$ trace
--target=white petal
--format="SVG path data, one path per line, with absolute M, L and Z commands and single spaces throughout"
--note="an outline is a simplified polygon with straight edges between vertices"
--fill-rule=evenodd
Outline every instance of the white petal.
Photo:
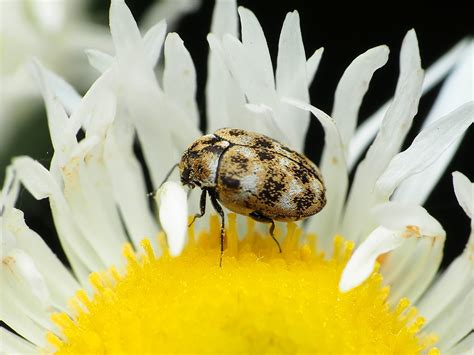
M 65 198 L 59 187 L 50 174 L 42 165 L 28 157 L 18 157 L 13 160 L 13 165 L 17 173 L 19 179 L 27 188 L 35 198 L 39 199 L 49 197 L 55 225 L 62 244 L 76 274 L 83 269 L 83 264 L 86 265 L 89 271 L 105 269 L 105 265 L 100 260 L 89 244 L 90 238 L 95 238 L 95 235 L 89 236 L 83 236 L 78 229 Z M 87 281 L 87 275 L 82 274 L 85 278 Z
M 1 298 L 2 306 L 19 310 L 28 319 L 45 329 L 51 329 L 50 313 L 55 310 L 51 306 L 47 289 L 42 278 L 31 258 L 23 251 L 19 249 L 13 249 L 7 256 L 3 258 L 0 273 L 0 278 L 2 286 L 2 291 Z M 2 310 L 2 313 L 9 317 L 10 315 L 8 311 Z M 1 314 L 0 319 L 4 320 Z
M 472 259 L 472 252 L 465 252 L 449 265 L 448 269 L 439 276 L 427 292 L 422 298 L 417 305 L 418 310 L 427 320 L 428 324 L 434 319 L 442 319 L 443 315 L 449 314 L 448 310 L 452 304 L 456 303 L 459 298 L 464 296 L 472 289 L 472 285 L 474 281 L 473 265 L 472 260 L 469 260 L 469 254 Z
M 86 137 L 95 136 L 102 140 L 105 136 L 107 130 L 115 118 L 117 102 L 116 96 L 107 88 L 95 84 L 92 88 L 96 90 L 89 90 L 86 94 L 81 102 L 81 107 L 76 112 L 81 110 L 88 113 L 90 121 L 86 131 Z
M 62 162 L 66 161 L 67 153 L 76 145 L 76 135 L 81 125 L 73 126 L 73 120 L 70 120 L 64 108 L 61 104 L 58 99 L 53 93 L 51 89 L 50 84 L 46 77 L 46 71 L 38 61 L 34 61 L 30 67 L 30 68 L 40 87 L 46 107 L 48 120 L 48 125 L 52 143 L 59 160 Z
M 358 128 L 350 144 L 349 150 L 348 165 L 351 170 L 352 168 L 366 148 L 374 138 L 380 126 L 384 116 L 389 106 L 390 102 L 387 102 L 375 113 L 361 124 Z M 423 86 L 423 94 L 428 92 L 448 74 L 459 59 L 465 56 L 468 40 L 464 40 L 459 43 L 443 56 L 439 59 L 427 70 Z M 454 109 L 455 107 L 450 108 Z
M 195 99 L 196 91 L 196 74 L 193 62 L 191 57 L 178 34 L 174 33 L 169 33 L 165 42 L 165 67 L 163 75 L 163 85 L 165 93 L 171 97 L 186 113 L 191 119 L 194 125 L 199 126 L 199 118 L 197 106 Z
M 237 38 L 238 24 L 236 2 L 235 0 L 217 0 L 214 7 L 211 28 L 210 33 L 222 37 L 223 34 L 227 33 Z
M 238 127 L 235 123 L 239 123 L 245 100 L 244 94 L 238 86 L 236 81 L 232 78 L 226 60 L 221 43 L 216 35 L 210 33 L 207 38 L 210 48 L 210 53 L 208 67 L 208 80 L 206 88 L 206 103 L 208 128 L 208 132 L 213 132 L 218 129 L 224 127 Z M 225 3 L 221 1 L 217 4 Z
M 94 68 L 100 73 L 102 73 L 106 71 L 112 65 L 114 60 L 113 56 L 110 55 L 101 51 L 93 49 L 88 49 L 84 51 L 87 56 L 89 64 Z
M 376 181 L 385 169 L 394 155 L 398 152 L 409 129 L 413 118 L 417 111 L 418 103 L 421 93 L 421 88 L 423 77 L 423 71 L 421 67 L 417 40 L 414 31 L 409 31 L 404 39 L 400 56 L 400 74 L 394 99 L 385 116 L 379 132 L 375 140 L 369 149 L 364 160 L 358 166 L 346 206 L 346 211 L 343 222 L 342 232 L 348 238 L 357 242 L 367 234 L 373 226 L 369 213 L 370 208 L 378 202 L 384 202 L 384 200 L 377 201 L 377 196 L 373 193 Z
M 301 139 L 290 141 L 291 132 L 282 129 L 281 122 L 278 115 L 281 103 L 279 101 L 273 83 L 269 84 L 262 75 L 262 71 L 252 62 L 253 58 L 243 44 L 233 37 L 225 34 L 223 42 L 223 52 L 225 56 L 225 61 L 229 67 L 232 73 L 232 77 L 237 83 L 249 103 L 270 107 L 273 111 L 275 120 L 278 126 L 277 133 L 284 132 L 285 136 L 280 141 L 284 144 L 294 147 L 294 143 L 299 147 L 302 143 Z M 229 108 L 228 111 L 232 117 L 231 126 L 239 126 L 240 117 L 234 113 Z M 274 135 L 275 131 L 268 127 L 269 131 L 259 132 L 274 138 L 279 138 Z M 237 107 L 237 112 L 242 111 L 242 107 Z M 236 90 L 234 96 L 239 93 Z
M 274 88 L 275 86 L 272 63 L 266 40 L 261 26 L 253 12 L 243 7 L 239 7 L 238 12 L 240 16 L 242 38 L 242 42 L 250 59 L 250 62 L 254 63 L 255 68 L 259 68 L 260 76 L 263 86 L 270 88 Z
M 67 113 L 70 114 L 75 110 L 79 103 L 81 99 L 81 95 L 67 82 L 63 78 L 51 71 L 50 71 L 43 67 L 43 73 L 48 84 L 55 96 L 57 96 L 59 100 L 66 110 Z
M 458 295 L 437 317 L 429 322 L 423 329 L 424 332 L 430 333 L 434 333 L 439 336 L 439 341 L 436 345 L 442 351 L 452 348 L 457 343 L 470 333 L 471 333 L 474 328 L 474 290 L 472 288 L 467 293 Z
M 348 175 L 345 162 L 341 138 L 333 119 L 323 112 L 312 106 L 303 102 L 287 98 L 281 99 L 287 103 L 304 110 L 310 111 L 319 121 L 323 127 L 325 134 L 325 143 L 331 162 L 325 169 L 321 171 L 326 187 L 326 196 L 327 202 L 325 208 L 315 216 L 311 218 L 307 227 L 310 230 L 317 230 L 319 235 L 323 236 L 320 241 L 322 249 L 328 252 L 331 247 L 328 241 L 335 231 L 340 219 L 348 184 Z
M 474 58 L 474 40 L 470 39 L 461 42 L 457 47 L 461 47 L 462 51 L 458 56 L 456 63 L 449 63 L 451 67 L 450 72 L 442 86 L 440 91 L 426 119 L 423 123 L 423 127 L 429 125 L 432 121 L 436 121 L 440 117 L 444 116 L 467 102 L 474 100 L 474 91 L 472 90 L 474 83 L 474 74 L 472 65 Z M 430 78 L 427 74 L 426 80 L 427 82 Z
M 74 132 L 74 138 L 81 125 L 84 130 L 88 131 L 92 121 L 93 127 L 89 134 L 95 134 L 103 136 L 107 127 L 114 119 L 116 107 L 116 95 L 113 95 L 114 85 L 114 70 L 107 70 L 94 82 L 82 99 L 69 119 L 72 132 Z M 72 147 L 67 151 L 69 152 L 76 147 Z
M 165 37 L 167 28 L 167 24 L 165 20 L 163 20 L 152 27 L 148 30 L 143 38 L 146 54 L 149 59 L 149 62 L 152 67 L 155 67 L 159 59 L 161 51 Z
M 454 190 L 457 198 L 458 202 L 468 216 L 473 220 L 473 214 L 474 192 L 474 184 L 466 176 L 461 173 L 456 171 L 452 173 L 453 177 Z
M 367 89 L 371 78 L 373 74 L 377 69 L 385 64 L 388 58 L 388 48 L 384 46 L 379 46 L 368 51 L 357 57 L 349 66 L 344 73 L 336 89 L 333 117 L 341 137 L 341 142 L 344 153 L 344 162 L 347 155 L 347 148 L 354 131 L 357 120 L 360 105 Z M 331 207 L 318 216 L 312 219 L 316 224 L 325 219 L 333 219 L 334 221 L 330 230 L 318 230 L 325 241 L 325 248 L 329 248 L 328 255 L 332 255 L 332 233 L 338 232 L 334 229 L 339 222 L 340 215 L 347 190 L 347 178 L 343 178 L 336 176 L 327 176 L 323 174 L 328 185 L 334 184 L 328 189 L 329 203 L 329 207 L 334 203 L 332 195 L 337 189 L 337 207 L 335 212 Z M 334 153 L 329 146 L 326 145 L 323 151 L 320 167 L 322 172 L 324 173 L 331 169 L 334 164 Z M 342 184 L 338 185 L 329 180 L 335 178 L 339 179 Z M 313 224 L 311 227 L 315 228 L 318 226 Z M 347 176 L 347 171 L 343 172 Z
M 145 29 L 149 28 L 161 20 L 166 19 L 171 26 L 175 26 L 181 17 L 197 9 L 201 6 L 201 0 L 173 0 L 171 1 L 160 1 L 151 3 L 147 8 L 147 11 L 143 14 L 143 18 L 140 20 L 141 28 Z
M 474 353 L 474 333 L 471 333 L 463 339 L 458 343 L 451 348 L 446 350 L 445 352 L 446 354 L 459 355 L 470 355 Z
M 279 40 L 276 73 L 276 88 L 277 92 L 280 97 L 290 97 L 294 99 L 309 103 L 309 97 L 306 68 L 306 57 L 301 32 L 299 15 L 297 11 L 293 11 L 292 13 L 288 13 L 283 24 Z M 303 151 L 306 134 L 309 124 L 310 113 L 305 110 L 298 109 L 290 105 L 283 104 L 278 107 L 279 126 L 289 137 L 292 146 L 299 151 Z
M 143 42 L 135 19 L 123 0 L 112 0 L 110 8 L 110 24 L 111 32 L 114 43 L 117 58 L 125 61 L 133 58 L 135 54 L 143 56 L 144 52 Z M 142 53 L 137 54 L 136 51 L 141 51 Z
M 86 136 L 71 153 L 61 169 L 66 199 L 70 207 L 77 225 L 84 236 L 88 236 L 92 246 L 107 266 L 118 265 L 121 261 L 121 248 L 126 239 L 125 232 L 113 198 L 112 188 L 109 182 L 109 177 L 103 162 L 103 147 L 106 134 L 116 115 L 116 97 L 111 91 L 110 84 L 111 72 L 107 71 L 92 86 L 86 94 L 71 119 L 82 120 L 78 117 L 88 117 L 89 121 L 86 130 Z M 102 236 L 98 239 L 91 236 Z
M 474 41 L 470 40 L 466 46 L 463 57 L 459 58 L 458 62 L 443 84 L 439 93 L 426 119 L 424 120 L 422 130 L 426 127 L 465 104 L 474 101 L 473 81 L 474 77 L 473 68 L 472 64 L 474 60 Z M 422 172 L 404 181 L 396 193 L 397 198 L 401 198 L 407 200 L 413 198 L 412 191 L 417 191 L 418 203 L 423 203 L 428 197 L 433 188 L 441 177 L 457 150 L 466 132 L 465 132 L 452 143 L 450 147 L 443 152 L 436 162 Z
M 394 202 L 390 202 L 374 207 L 373 214 L 378 224 L 389 229 L 403 231 L 402 237 L 407 237 L 401 246 L 387 255 L 381 267 L 380 271 L 383 276 L 384 283 L 391 286 L 389 301 L 395 305 L 401 297 L 408 297 L 412 302 L 416 302 L 429 285 L 439 268 L 442 258 L 446 233 L 438 221 L 428 214 L 426 210 L 420 206 L 403 204 Z
M 33 259 L 21 249 L 13 249 L 7 255 L 2 258 L 2 267 L 9 270 L 7 271 L 11 274 L 13 278 L 18 284 L 22 284 L 25 292 L 31 292 L 38 301 L 46 308 L 50 303 L 50 295 L 44 279 L 42 275 L 39 271 Z
M 63 169 L 64 189 L 67 202 L 70 207 L 75 220 L 83 235 L 89 239 L 91 245 L 106 266 L 120 265 L 122 260 L 121 255 L 122 246 L 127 239 L 122 222 L 115 204 L 114 195 L 106 167 L 103 161 L 103 141 L 87 153 L 87 159 L 71 159 Z M 93 236 L 101 236 L 99 238 Z
M 244 94 L 230 74 L 227 64 L 227 59 L 224 54 L 221 44 L 215 35 L 209 33 L 208 38 L 211 50 L 211 53 L 214 57 L 214 74 L 210 73 L 213 77 L 207 88 L 208 130 L 213 133 L 217 128 L 228 127 L 232 127 L 239 128 L 256 132 L 270 136 L 282 142 L 286 142 L 287 138 L 285 134 L 280 128 L 275 119 L 275 113 L 272 107 L 262 103 L 246 103 Z
M 5 354 L 22 354 L 35 353 L 37 348 L 33 344 L 29 342 L 17 335 L 9 331 L 2 327 L 0 327 L 0 353 Z
M 159 186 L 167 170 L 177 162 L 182 151 L 201 134 L 197 126 L 185 112 L 171 100 L 163 95 L 159 87 L 149 60 L 146 56 L 144 45 L 135 22 L 129 10 L 121 0 L 113 0 L 111 8 L 111 31 L 116 51 L 119 74 L 118 79 L 121 90 L 117 92 L 122 99 L 136 128 L 154 186 Z M 160 110 L 155 109 L 160 106 Z
M 391 291 L 389 297 L 389 302 L 394 306 L 403 297 L 409 298 L 411 302 L 417 302 L 420 297 L 430 285 L 440 266 L 443 254 L 443 249 L 445 241 L 444 237 L 436 238 L 413 238 L 404 242 L 404 244 L 387 256 L 380 270 L 384 283 L 391 286 Z
M 29 228 L 25 223 L 23 214 L 20 210 L 14 209 L 8 209 L 4 215 L 3 228 L 4 236 L 11 235 L 14 239 L 16 247 L 26 252 L 34 261 L 37 268 L 43 277 L 50 293 L 52 303 L 56 306 L 65 309 L 69 298 L 73 296 L 74 292 L 80 287 L 70 272 L 50 249 L 41 237 Z
M 384 227 L 377 227 L 355 251 L 346 266 L 342 274 L 339 284 L 339 288 L 342 292 L 346 292 L 359 285 L 368 278 L 373 271 L 377 257 L 382 254 L 390 251 L 400 246 L 403 242 L 404 238 L 401 236 L 401 232 L 390 230 Z
M 377 192 L 386 199 L 390 197 L 395 189 L 403 180 L 412 175 L 421 172 L 429 166 L 440 157 L 442 153 L 462 135 L 472 123 L 474 116 L 474 101 L 464 105 L 450 114 L 438 120 L 418 134 L 409 148 L 395 156 L 390 162 L 387 168 L 377 181 L 376 186 Z
M 226 34 L 223 40 L 223 47 L 226 58 L 232 72 L 233 76 L 246 96 L 249 102 L 254 103 L 263 103 L 272 107 L 276 107 L 277 98 L 272 74 L 271 79 L 266 76 L 264 70 L 257 65 L 262 61 L 256 57 L 256 53 L 251 52 L 252 49 L 248 48 L 234 37 Z
M 187 194 L 180 184 L 173 182 L 166 182 L 158 191 L 155 198 L 159 207 L 159 216 L 161 224 L 167 235 L 168 244 L 170 253 L 172 256 L 176 256 L 180 255 L 185 245 L 186 241 L 187 222 L 188 218 L 187 211 Z
M 145 50 L 151 66 L 155 66 L 158 60 L 164 40 L 164 37 L 166 33 L 166 21 L 162 21 L 149 29 L 143 38 Z M 101 51 L 93 49 L 89 49 L 85 51 L 88 58 L 89 64 L 102 73 L 111 67 L 114 62 L 114 57 Z
M 146 237 L 151 237 L 155 236 L 158 230 L 155 219 L 147 204 L 145 181 L 142 169 L 133 151 L 135 132 L 129 123 L 120 121 L 115 121 L 113 128 L 107 134 L 104 150 L 104 159 L 112 185 L 114 195 L 129 235 L 134 245 L 138 247 L 141 240 Z
M 474 282 L 474 235 L 471 230 L 471 235 L 467 244 L 462 254 L 456 258 L 442 274 L 438 277 L 430 288 L 423 296 L 417 307 L 422 315 L 429 321 L 437 317 L 456 299 L 470 290 Z
M 4 322 L 16 332 L 30 342 L 38 346 L 42 347 L 46 345 L 46 340 L 45 335 L 46 329 L 39 325 L 25 314 L 24 310 L 12 301 L 12 299 L 6 297 L 5 291 L 0 294 L 0 299 L 2 307 L 0 307 L 0 319 Z
M 309 57 L 306 64 L 307 80 L 308 86 L 310 86 L 319 67 L 320 61 L 322 57 L 324 50 L 323 46 L 322 48 L 317 49 L 310 58 Z
M 371 49 L 360 55 L 348 66 L 341 78 L 336 89 L 332 116 L 336 123 L 340 132 L 343 144 L 345 150 L 347 150 L 356 126 L 360 106 L 374 72 L 385 64 L 388 60 L 389 50 L 387 46 L 380 46 Z
M 219 128 L 233 126 L 230 122 L 230 116 L 232 113 L 237 114 L 240 108 L 245 102 L 244 95 L 234 80 L 230 75 L 229 69 L 225 62 L 225 58 L 222 47 L 221 40 L 225 33 L 237 38 L 238 24 L 236 0 L 220 0 L 215 3 L 210 33 L 207 37 L 210 47 L 210 51 L 208 59 L 208 72 L 206 88 L 206 106 L 207 114 L 208 132 L 213 132 Z
M 59 191 L 58 187 L 52 179 L 50 174 L 39 162 L 35 161 L 28 157 L 18 157 L 13 160 L 13 165 L 19 179 L 33 196 L 38 200 L 48 197 L 52 194 Z M 53 193 L 52 189 L 57 189 Z
M 18 179 L 15 175 L 15 172 L 12 166 L 7 166 L 5 173 L 5 178 L 4 183 L 2 189 L 0 193 L 0 218 L 7 209 L 11 208 L 15 205 L 19 192 L 19 183 Z

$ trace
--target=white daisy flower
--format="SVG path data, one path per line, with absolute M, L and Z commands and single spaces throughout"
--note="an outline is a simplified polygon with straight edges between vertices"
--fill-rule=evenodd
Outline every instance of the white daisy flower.
M 88 50 L 89 61 L 102 74 L 82 98 L 66 83 L 36 61 L 30 66 L 44 97 L 54 154 L 49 169 L 28 157 L 16 157 L 8 168 L 1 195 L 2 321 L 11 329 L 1 328 L 1 351 L 7 353 L 30 352 L 85 353 L 169 352 L 318 353 L 467 353 L 473 349 L 473 234 L 463 253 L 444 272 L 437 274 L 446 234 L 441 226 L 422 206 L 473 119 L 472 93 L 461 86 L 471 69 L 473 43 L 466 40 L 427 71 L 424 86 L 416 36 L 411 30 L 402 43 L 399 80 L 393 100 L 361 128 L 356 128 L 358 110 L 373 73 L 387 62 L 388 48 L 383 45 L 369 50 L 353 60 L 338 84 L 332 117 L 309 104 L 308 88 L 316 72 L 323 50 L 317 50 L 308 60 L 305 56 L 297 11 L 288 14 L 283 24 L 275 73 L 260 24 L 250 9 L 240 8 L 241 40 L 237 33 L 238 19 L 235 1 L 217 1 L 209 41 L 211 49 L 207 87 L 207 115 L 209 131 L 225 126 L 242 128 L 266 134 L 301 152 L 310 119 L 315 116 L 325 130 L 325 148 L 320 165 L 327 187 L 327 207 L 304 224 L 279 226 L 276 233 L 282 244 L 282 254 L 266 232 L 261 232 L 252 220 L 237 219 L 235 214 L 226 215 L 226 247 L 221 268 L 219 264 L 219 219 L 215 215 L 187 230 L 188 214 L 198 210 L 194 195 L 188 203 L 184 189 L 174 181 L 160 185 L 170 168 L 178 161 L 185 148 L 199 136 L 195 67 L 178 33 L 167 33 L 165 21 L 152 26 L 143 37 L 123 0 L 112 0 L 110 22 L 115 56 Z M 37 199 L 49 199 L 54 222 L 69 265 L 63 265 L 36 232 L 29 228 L 21 210 L 15 207 L 21 183 Z M 415 114 L 421 94 L 451 71 L 425 126 L 406 151 L 399 150 Z M 460 172 L 453 173 L 455 195 L 472 222 L 473 184 Z M 157 214 L 149 208 L 143 169 L 132 149 L 136 135 L 155 189 L 161 186 L 156 195 Z M 158 82 L 153 71 L 164 47 L 164 77 Z M 370 148 L 360 164 L 354 163 L 368 144 Z M 349 188 L 348 172 L 355 166 L 355 179 Z M 78 141 L 80 129 L 86 136 Z

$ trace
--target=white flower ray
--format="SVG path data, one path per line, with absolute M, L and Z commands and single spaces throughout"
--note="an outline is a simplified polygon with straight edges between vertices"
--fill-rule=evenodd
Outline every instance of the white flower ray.
M 165 41 L 165 66 L 163 74 L 163 86 L 165 93 L 171 97 L 182 109 L 186 111 L 187 116 L 191 119 L 193 125 L 199 126 L 199 117 L 197 105 L 195 99 L 197 87 L 196 86 L 196 72 L 190 54 L 184 46 L 182 39 L 175 33 L 169 33 Z
M 392 100 L 384 104 L 371 116 L 358 127 L 350 143 L 348 158 L 348 164 L 350 171 L 352 169 L 367 146 L 368 146 L 375 136 L 388 109 Z M 456 63 L 468 50 L 467 45 L 469 40 L 463 40 L 439 59 L 431 66 L 427 69 L 425 79 L 423 84 L 422 93 L 425 94 L 430 90 L 446 76 Z
M 398 152 L 411 124 L 412 120 L 416 113 L 421 92 L 423 77 L 423 70 L 421 69 L 417 38 L 413 30 L 408 32 L 404 39 L 400 56 L 400 75 L 394 99 L 384 118 L 381 128 L 375 140 L 369 149 L 364 159 L 358 166 L 348 199 L 342 225 L 342 233 L 348 238 L 357 242 L 364 238 L 371 229 L 375 227 L 368 211 L 376 204 L 384 201 L 377 201 L 376 196 L 372 193 L 377 179 L 386 168 L 393 156 Z
M 162 187 L 157 192 L 155 199 L 159 208 L 159 216 L 161 224 L 167 236 L 169 251 L 171 256 L 176 256 L 180 255 L 186 243 L 187 235 L 188 212 L 187 203 L 187 195 L 181 184 L 169 181 L 164 183 Z
M 462 135 L 473 122 L 474 114 L 474 102 L 470 102 L 462 106 L 445 117 L 441 118 L 419 133 L 412 143 L 409 148 L 395 156 L 390 162 L 386 169 L 376 182 L 376 190 L 382 200 L 390 197 L 397 186 L 408 177 L 423 171 L 438 159 L 442 153 Z

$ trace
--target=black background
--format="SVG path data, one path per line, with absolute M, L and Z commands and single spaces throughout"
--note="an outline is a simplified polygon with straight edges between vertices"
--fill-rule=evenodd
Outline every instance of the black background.
M 348 5 L 342 2 L 300 1 L 255 1 L 245 0 L 237 3 L 254 11 L 261 23 L 268 41 L 272 57 L 275 65 L 279 33 L 286 13 L 295 9 L 299 10 L 303 38 L 307 55 L 311 55 L 318 47 L 325 47 L 324 54 L 310 92 L 312 104 L 326 112 L 331 113 L 333 97 L 337 83 L 345 69 L 355 57 L 368 49 L 381 44 L 387 44 L 391 51 L 388 63 L 375 74 L 360 111 L 360 117 L 366 118 L 393 95 L 398 74 L 398 63 L 399 49 L 405 33 L 415 27 L 419 42 L 423 67 L 426 68 L 460 40 L 473 32 L 471 13 L 467 3 L 450 1 L 442 7 L 431 2 L 412 4 L 405 4 L 398 2 L 381 2 L 376 6 Z M 469 220 L 455 199 L 450 171 L 460 170 L 473 181 L 472 164 L 473 143 L 471 126 L 456 156 L 425 205 L 428 211 L 443 225 L 448 234 L 443 262 L 444 267 L 463 250 L 470 231 Z M 183 18 L 176 29 L 194 59 L 198 77 L 198 102 L 201 115 L 205 116 L 204 93 L 208 47 L 206 37 L 209 30 L 214 0 L 204 0 L 203 5 L 198 11 Z M 48 241 L 61 258 L 65 260 L 56 237 L 47 201 L 32 201 L 26 192 L 22 192 L 19 208 L 24 210 L 28 224 Z M 422 98 L 417 116 L 412 129 L 403 147 L 408 146 L 436 97 L 440 84 Z M 322 147 L 323 137 L 321 128 L 312 123 L 306 146 L 306 152 L 314 161 L 318 162 Z M 108 1 L 97 1 L 89 8 L 98 21 L 107 20 Z M 148 5 L 149 1 L 126 1 L 138 21 Z M 38 154 L 46 166 L 51 147 L 46 147 Z

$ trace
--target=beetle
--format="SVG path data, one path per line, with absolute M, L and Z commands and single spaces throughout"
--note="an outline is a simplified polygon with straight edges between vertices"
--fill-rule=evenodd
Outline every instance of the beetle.
M 281 252 L 281 248 L 274 235 L 275 221 L 297 221 L 316 214 L 324 207 L 326 202 L 324 182 L 316 165 L 303 155 L 264 135 L 240 129 L 230 128 L 222 128 L 213 133 L 200 137 L 187 148 L 178 164 L 181 183 L 191 189 L 198 187 L 202 190 L 200 198 L 200 213 L 195 214 L 191 223 L 205 214 L 207 193 L 214 208 L 221 218 L 220 242 L 221 262 L 224 250 L 225 218 L 221 204 L 233 212 L 250 217 L 257 221 L 271 224 L 269 232 Z

